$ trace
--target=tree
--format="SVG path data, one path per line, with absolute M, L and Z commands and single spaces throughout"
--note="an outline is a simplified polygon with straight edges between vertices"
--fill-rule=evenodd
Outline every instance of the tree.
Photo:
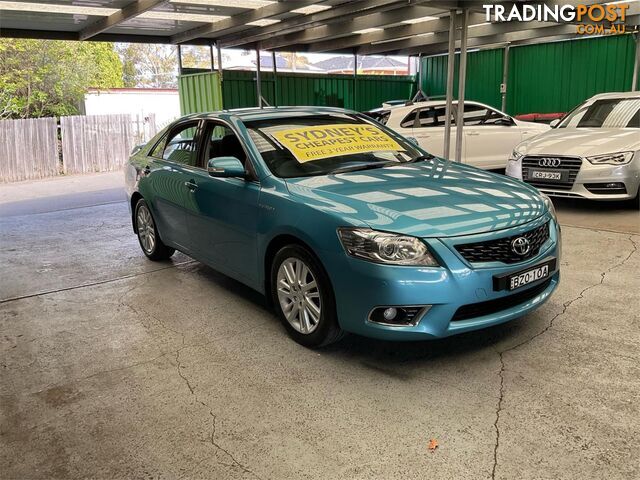
M 292 69 L 294 72 L 297 67 L 302 67 L 310 65 L 309 59 L 304 55 L 299 55 L 295 52 L 279 52 L 278 55 L 285 59 L 288 68 Z
M 0 39 L 0 118 L 21 118 L 77 114 L 84 95 L 89 87 L 110 88 L 122 86 L 122 64 L 111 43 L 54 41 L 23 39 Z
M 177 84 L 176 80 L 178 64 L 176 47 L 169 45 L 145 44 L 135 44 L 117 44 L 116 49 L 121 59 L 123 66 L 123 80 L 126 87 L 176 88 Z

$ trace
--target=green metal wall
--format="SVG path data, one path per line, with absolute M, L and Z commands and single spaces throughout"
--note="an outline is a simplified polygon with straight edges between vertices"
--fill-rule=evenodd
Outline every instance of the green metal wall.
M 467 57 L 467 80 L 465 94 L 466 99 L 478 101 L 499 108 L 501 104 L 501 96 L 499 92 L 499 87 L 502 81 L 503 67 L 503 52 L 501 48 L 492 50 L 483 50 L 469 53 Z M 444 98 L 446 94 L 446 87 L 448 60 L 447 54 L 438 56 L 422 58 L 423 76 L 422 89 L 429 97 Z M 457 53 L 454 68 L 454 86 L 455 98 L 457 98 L 458 84 L 459 55 Z
M 207 72 L 203 73 L 188 75 L 184 75 L 179 78 L 178 86 L 180 103 L 180 110 L 183 115 L 190 113 L 221 110 L 223 107 L 223 100 L 219 77 L 218 73 Z
M 272 72 L 261 72 L 262 95 L 270 105 L 298 105 L 333 106 L 359 110 L 365 110 L 381 106 L 384 101 L 398 99 L 410 99 L 415 92 L 415 80 L 413 76 L 402 76 L 358 75 L 355 83 L 353 75 L 339 75 L 278 73 L 276 82 Z M 246 71 L 224 70 L 221 89 L 219 89 L 219 76 L 217 72 L 212 72 L 181 76 L 179 80 L 179 90 L 181 102 L 181 110 L 183 114 L 227 108 L 253 107 L 257 105 L 255 80 L 256 72 Z
M 513 114 L 566 112 L 588 98 L 598 93 L 616 91 L 627 91 L 631 89 L 635 47 L 632 35 L 611 36 L 517 47 L 511 49 L 509 63 L 509 82 L 507 100 L 507 110 Z
M 631 86 L 635 47 L 632 35 L 618 35 L 515 47 L 510 48 L 507 102 L 507 112 L 511 114 L 566 112 L 588 98 L 598 93 L 612 91 L 629 91 Z M 468 58 L 466 89 L 465 95 L 467 99 L 479 101 L 500 108 L 501 96 L 499 92 L 503 70 L 503 49 L 471 51 Z M 447 56 L 423 57 L 423 92 L 435 97 L 444 96 L 446 92 Z M 459 55 L 457 55 L 455 68 L 457 77 Z M 457 94 L 457 81 L 453 90 Z

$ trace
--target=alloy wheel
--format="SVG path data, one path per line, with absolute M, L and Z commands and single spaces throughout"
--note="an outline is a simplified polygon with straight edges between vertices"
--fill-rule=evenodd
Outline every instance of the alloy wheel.
M 149 254 L 153 252 L 156 244 L 155 231 L 153 220 L 151 214 L 146 205 L 140 205 L 137 212 L 137 229 L 139 238 L 143 249 Z
M 277 273 L 277 294 L 280 306 L 285 317 L 291 326 L 297 331 L 303 334 L 311 334 L 318 326 L 321 318 L 322 304 L 320 293 L 315 277 L 309 267 L 300 258 L 290 257 L 282 262 Z

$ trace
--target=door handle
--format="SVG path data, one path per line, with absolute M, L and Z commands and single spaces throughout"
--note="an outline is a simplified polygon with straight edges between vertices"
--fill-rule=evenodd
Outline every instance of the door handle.
M 191 181 L 187 181 L 183 183 L 189 190 L 193 191 L 198 188 L 198 186 L 195 182 Z
M 478 132 L 467 132 L 467 135 L 472 136 L 478 136 L 481 134 Z

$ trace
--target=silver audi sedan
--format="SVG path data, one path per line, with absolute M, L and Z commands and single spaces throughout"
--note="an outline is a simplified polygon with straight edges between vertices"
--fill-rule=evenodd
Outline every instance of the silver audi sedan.
M 633 200 L 638 207 L 640 180 L 640 92 L 602 93 L 589 99 L 552 125 L 553 129 L 523 142 L 516 146 L 508 162 L 506 171 L 507 175 L 520 179 L 536 187 L 541 191 L 551 196 L 577 197 L 595 200 Z

